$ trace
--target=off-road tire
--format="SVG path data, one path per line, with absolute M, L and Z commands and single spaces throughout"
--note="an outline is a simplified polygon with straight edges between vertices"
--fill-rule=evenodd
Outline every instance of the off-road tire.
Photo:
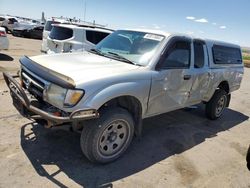
M 211 119 L 212 120 L 218 119 L 222 114 L 224 110 L 227 105 L 227 103 L 228 99 L 227 94 L 224 90 L 220 89 L 219 89 L 217 90 L 216 90 L 214 94 L 210 100 L 206 105 L 206 109 L 205 110 L 207 118 Z M 219 114 L 218 112 L 217 114 L 218 110 L 217 112 L 219 100 L 221 100 L 223 97 L 224 102 L 223 106 Z
M 102 112 L 102 113 L 98 119 L 87 121 L 82 131 L 80 141 L 80 145 L 83 153 L 90 161 L 98 163 L 106 163 L 111 162 L 115 160 L 121 156 L 126 150 L 130 144 L 133 138 L 134 132 L 134 121 L 130 113 L 126 109 L 115 107 L 117 108 L 108 109 Z M 104 136 L 106 140 L 108 138 L 102 134 L 112 134 L 107 132 L 110 127 L 115 123 L 121 121 L 127 129 L 127 135 L 124 135 L 126 140 L 125 141 L 119 150 L 115 153 L 111 155 L 105 155 L 100 152 L 104 150 L 100 143 L 103 139 Z M 107 143 L 111 143 L 112 141 L 107 140 Z M 115 139 L 118 139 L 119 134 Z M 112 147 L 111 151 L 113 149 L 113 145 Z

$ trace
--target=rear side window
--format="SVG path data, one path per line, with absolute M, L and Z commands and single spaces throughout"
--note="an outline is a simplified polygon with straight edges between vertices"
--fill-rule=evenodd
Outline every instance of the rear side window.
M 239 48 L 227 47 L 218 45 L 214 45 L 213 48 L 213 55 L 214 63 L 217 64 L 241 64 L 242 62 L 242 57 L 241 52 Z
M 194 68 L 202 68 L 204 65 L 204 51 L 203 44 L 199 42 L 194 42 Z
M 51 31 L 50 35 L 48 36 L 52 39 L 61 40 L 65 40 L 71 38 L 73 35 L 73 30 L 69 28 L 60 27 L 54 26 Z
M 51 21 L 47 21 L 45 25 L 45 30 L 47 31 L 51 31 L 52 27 L 52 24 L 58 24 L 61 22 Z
M 86 30 L 86 37 L 88 41 L 94 44 L 97 44 L 98 43 L 107 36 L 110 34 L 108 33 L 103 32 L 95 31 Z

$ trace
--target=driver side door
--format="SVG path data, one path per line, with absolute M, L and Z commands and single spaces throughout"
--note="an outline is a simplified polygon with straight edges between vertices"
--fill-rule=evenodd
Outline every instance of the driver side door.
M 152 77 L 152 83 L 149 102 L 148 105 L 148 114 L 149 116 L 163 113 L 177 109 L 185 107 L 188 101 L 190 95 L 190 91 L 192 87 L 193 80 L 192 79 L 192 72 L 190 68 L 191 62 L 191 39 L 182 37 L 173 37 L 168 43 L 165 50 L 158 63 L 156 69 Z

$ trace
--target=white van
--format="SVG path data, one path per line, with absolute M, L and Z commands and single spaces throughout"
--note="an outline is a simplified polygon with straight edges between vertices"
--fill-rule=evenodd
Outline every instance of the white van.
M 87 26 L 63 24 L 57 24 L 53 25 L 52 29 L 47 39 L 48 50 L 47 53 L 61 53 L 77 51 L 89 50 L 95 47 L 95 45 L 111 33 L 113 32 L 112 30 Z

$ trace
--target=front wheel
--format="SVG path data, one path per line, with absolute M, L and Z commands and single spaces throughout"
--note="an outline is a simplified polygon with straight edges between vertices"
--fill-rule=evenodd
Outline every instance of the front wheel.
M 223 90 L 219 89 L 217 90 L 216 90 L 213 96 L 210 100 L 206 105 L 206 115 L 209 119 L 214 120 L 220 117 L 222 114 L 224 110 L 227 105 L 228 100 L 227 93 Z
M 107 163 L 113 161 L 118 158 L 123 154 L 130 144 L 132 140 L 134 133 L 134 123 L 133 119 L 131 115 L 127 110 L 120 108 L 115 108 L 104 111 L 100 118 L 95 120 L 88 121 L 84 127 L 82 131 L 80 143 L 82 151 L 89 160 L 95 162 L 103 163 Z

